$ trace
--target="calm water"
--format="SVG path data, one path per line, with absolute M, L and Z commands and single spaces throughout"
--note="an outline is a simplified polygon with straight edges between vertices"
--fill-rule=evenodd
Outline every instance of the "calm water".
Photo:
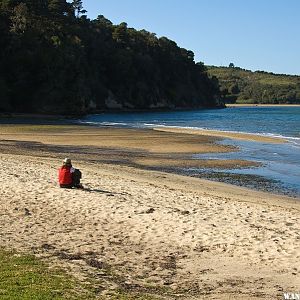
M 292 195 L 300 196 L 300 107 L 245 107 L 191 111 L 171 112 L 106 114 L 91 115 L 79 120 L 82 123 L 98 126 L 109 126 L 146 128 L 158 126 L 171 126 L 189 128 L 210 129 L 226 131 L 251 133 L 255 134 L 273 136 L 287 137 L 288 143 L 278 145 L 256 142 L 235 141 L 225 139 L 222 143 L 235 145 L 239 147 L 241 151 L 232 153 L 207 155 L 195 155 L 195 158 L 201 158 L 205 157 L 218 159 L 227 158 L 238 158 L 257 161 L 263 163 L 263 167 L 238 170 L 227 170 L 227 172 L 262 176 L 279 182 L 283 191 L 287 192 Z

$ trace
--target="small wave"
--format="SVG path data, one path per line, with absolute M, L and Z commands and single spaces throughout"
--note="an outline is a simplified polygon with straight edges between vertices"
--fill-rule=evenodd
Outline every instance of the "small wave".
M 217 131 L 221 131 L 221 130 L 209 128 L 201 127 L 185 126 L 181 126 L 167 125 L 157 124 L 153 124 L 155 127 L 160 128 L 158 127 L 169 128 L 185 129 L 196 130 L 206 130 Z M 223 131 L 221 132 L 225 132 L 227 131 Z
M 84 121 L 78 120 L 77 123 L 80 124 L 95 125 L 99 125 L 99 122 Z
M 102 126 L 130 126 L 130 124 L 121 122 L 101 122 L 85 121 L 78 121 L 78 123 L 83 124 L 93 125 Z
M 280 138 L 282 138 L 290 140 L 300 141 L 300 137 L 296 137 L 286 136 L 280 134 L 268 133 L 257 133 L 257 135 L 266 136 Z
M 262 136 L 267 137 L 271 137 L 284 139 L 289 140 L 300 141 L 300 138 L 298 137 L 285 136 L 280 134 L 268 133 L 258 133 L 248 132 L 229 130 L 223 130 L 212 128 L 201 127 L 183 126 L 178 126 L 160 125 L 155 125 L 158 129 L 159 127 L 166 128 L 173 128 L 182 129 L 197 130 L 216 131 L 223 133 L 245 134 L 252 135 Z
M 143 126 L 150 127 L 155 127 L 162 126 L 166 126 L 161 124 L 147 123 L 143 123 Z
M 178 129 L 197 130 L 213 131 L 217 131 L 221 133 L 226 133 L 241 134 L 261 136 L 267 137 L 278 138 L 287 140 L 296 146 L 299 146 L 300 142 L 300 137 L 287 136 L 279 134 L 271 133 L 259 133 L 230 130 L 224 130 L 213 128 L 201 127 L 189 126 L 167 125 L 163 124 L 147 123 L 135 123 L 115 122 L 111 122 L 105 121 L 101 122 L 91 121 L 87 121 L 79 120 L 78 123 L 83 124 L 85 124 L 97 126 L 120 126 L 124 127 L 124 126 L 128 127 L 149 128 L 174 128 Z

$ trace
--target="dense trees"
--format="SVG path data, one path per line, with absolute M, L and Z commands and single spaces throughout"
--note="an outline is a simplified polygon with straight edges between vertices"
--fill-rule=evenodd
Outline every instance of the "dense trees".
M 232 66 L 227 68 L 225 67 L 214 67 L 208 67 L 208 73 L 212 76 L 216 76 L 219 80 L 221 87 L 221 91 L 227 103 L 254 103 L 277 104 L 293 104 L 300 103 L 300 76 L 296 76 L 280 74 L 269 73 L 261 71 L 251 72 L 251 71 Z
M 195 64 L 193 52 L 179 47 L 176 43 L 165 37 L 157 38 L 155 34 L 143 30 L 139 31 L 129 27 L 125 22 L 115 26 L 101 14 L 94 21 L 87 18 L 81 1 L 77 0 L 70 2 L 63 0 L 0 0 L 0 111 L 80 114 L 94 111 L 98 109 L 117 108 L 140 109 L 186 107 L 215 106 L 220 96 L 217 78 L 210 79 L 203 64 L 199 63 Z

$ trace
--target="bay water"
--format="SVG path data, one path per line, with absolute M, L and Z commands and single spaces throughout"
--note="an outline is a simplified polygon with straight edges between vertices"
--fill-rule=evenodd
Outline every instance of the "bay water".
M 136 128 L 151 128 L 160 126 L 196 129 L 207 129 L 223 131 L 247 133 L 266 136 L 282 137 L 287 140 L 287 143 L 281 144 L 273 144 L 261 142 L 245 141 L 241 141 L 229 139 L 224 139 L 220 143 L 236 146 L 241 150 L 237 152 L 210 154 L 195 154 L 193 158 L 226 159 L 243 159 L 260 162 L 263 166 L 254 168 L 239 169 L 222 171 L 223 173 L 255 176 L 276 182 L 276 192 L 281 192 L 290 195 L 300 197 L 300 106 L 272 106 L 268 107 L 262 106 L 250 106 L 248 107 L 232 107 L 224 109 L 205 109 L 193 111 L 151 112 L 109 113 L 105 113 L 94 115 L 89 115 L 77 121 L 82 124 L 87 124 L 95 126 L 108 126 Z M 194 170 L 188 170 L 193 173 L 205 174 L 204 170 Z M 259 180 L 256 186 L 259 190 Z M 220 172 L 218 169 L 213 172 Z

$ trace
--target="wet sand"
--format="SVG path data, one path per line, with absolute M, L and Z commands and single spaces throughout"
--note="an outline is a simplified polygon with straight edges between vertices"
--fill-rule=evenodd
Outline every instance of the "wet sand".
M 283 143 L 287 142 L 285 139 L 281 138 L 258 135 L 243 133 L 238 133 L 222 131 L 213 130 L 195 129 L 189 129 L 170 127 L 157 127 L 153 129 L 155 130 L 165 132 L 170 132 L 184 134 L 188 134 L 204 136 L 235 139 L 240 140 L 253 141 L 271 143 L 277 144 L 278 143 Z
M 2 153 L 27 154 L 30 150 L 36 155 L 48 156 L 63 152 L 73 152 L 72 156 L 82 160 L 97 160 L 103 162 L 109 162 L 113 161 L 131 164 L 149 165 L 150 161 L 153 167 L 165 166 L 169 165 L 178 166 L 183 165 L 187 167 L 206 166 L 221 168 L 232 168 L 242 166 L 256 166 L 256 162 L 251 162 L 240 160 L 215 160 L 197 161 L 192 158 L 192 154 L 199 153 L 212 153 L 238 151 L 238 149 L 232 146 L 221 145 L 216 143 L 221 138 L 209 136 L 191 135 L 168 132 L 161 132 L 153 130 L 122 129 L 114 128 L 97 128 L 85 126 L 72 126 L 66 125 L 62 126 L 48 125 L 7 125 L 0 128 L 0 149 Z
M 163 132 L 79 127 L 0 126 L 0 169 L 1 185 L 0 242 L 2 246 L 36 254 L 54 265 L 63 266 L 72 274 L 81 279 L 92 278 L 97 286 L 102 285 L 101 294 L 109 299 L 108 294 L 119 289 L 152 294 L 162 299 L 281 299 L 284 291 L 299 291 L 300 229 L 298 219 L 300 208 L 300 200 L 246 189 L 220 183 L 156 171 L 143 170 L 126 164 L 127 160 L 151 164 L 173 163 L 174 155 L 185 164 L 186 156 L 192 153 L 188 146 L 195 151 L 232 151 L 233 149 L 215 144 L 216 137 Z M 66 154 L 75 159 L 74 165 L 82 170 L 85 190 L 68 190 L 57 188 L 57 169 Z

